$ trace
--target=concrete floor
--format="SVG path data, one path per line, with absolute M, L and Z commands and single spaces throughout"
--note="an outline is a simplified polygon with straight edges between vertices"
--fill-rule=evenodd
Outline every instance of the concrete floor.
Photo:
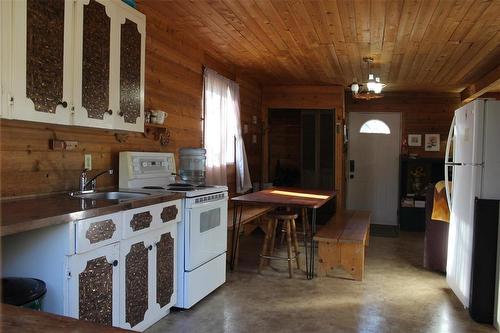
M 440 332 L 458 333 L 465 332 L 497 332 L 490 326 L 477 324 L 472 320 L 448 287 L 443 275 L 422 269 L 423 233 L 403 233 L 397 238 L 372 237 L 370 246 L 367 250 L 365 280 L 360 282 L 335 278 L 317 278 L 309 282 L 297 269 L 294 279 L 287 279 L 286 266 L 275 261 L 261 275 L 257 274 L 257 253 L 262 240 L 262 234 L 256 234 L 242 239 L 240 263 L 237 271 L 228 275 L 228 282 L 188 311 L 174 311 L 149 329 L 147 333 L 162 332 L 350 332 Z

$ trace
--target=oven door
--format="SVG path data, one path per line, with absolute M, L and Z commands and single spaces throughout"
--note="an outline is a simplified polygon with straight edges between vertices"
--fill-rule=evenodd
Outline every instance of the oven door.
M 227 198 L 224 199 L 200 204 L 193 204 L 187 211 L 187 218 L 185 222 L 185 271 L 191 271 L 222 254 L 226 252 L 227 248 Z

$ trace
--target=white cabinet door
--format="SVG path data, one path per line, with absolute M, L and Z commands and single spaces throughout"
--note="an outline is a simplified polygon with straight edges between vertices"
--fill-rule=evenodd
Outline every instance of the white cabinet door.
M 69 262 L 67 275 L 69 279 L 68 288 L 68 302 L 69 316 L 106 325 L 119 326 L 119 267 L 123 264 L 119 262 L 119 243 L 114 243 L 83 254 L 74 255 L 69 257 Z
M 74 79 L 74 125 L 107 128 L 113 128 L 114 118 L 118 110 L 112 108 L 112 100 L 116 98 L 111 88 L 113 62 L 113 51 L 118 47 L 116 27 L 116 7 L 113 2 L 102 0 L 77 0 L 75 6 L 75 34 Z
M 126 240 L 122 240 L 120 244 L 120 260 L 122 263 L 120 270 L 120 326 L 124 328 L 141 331 L 148 327 L 151 323 L 152 319 L 152 314 L 149 308 L 151 299 L 155 296 L 152 293 L 154 282 L 154 274 L 152 274 L 155 265 L 153 253 L 156 232 L 149 232 Z
M 177 289 L 177 254 L 176 250 L 177 244 L 177 222 L 171 222 L 155 233 L 156 237 L 154 240 L 155 248 L 153 254 L 153 259 L 154 263 L 153 267 L 154 277 L 153 293 L 154 297 L 151 299 L 150 306 L 153 323 L 167 315 L 171 307 L 176 303 L 177 297 L 176 291 Z
M 11 117 L 15 119 L 60 124 L 68 124 L 72 123 L 71 107 L 73 78 L 72 77 L 73 55 L 73 1 L 55 0 L 49 2 L 18 0 L 12 2 L 12 29 L 10 45 L 11 51 L 11 63 L 10 84 L 8 96 L 12 99 Z M 2 53 L 4 53 L 4 42 L 10 42 L 2 39 Z
M 117 31 L 117 47 L 112 48 L 113 57 L 117 61 L 113 61 L 112 76 L 112 84 L 113 96 L 116 97 L 113 108 L 118 110 L 114 125 L 114 129 L 118 129 L 142 132 L 144 131 L 144 84 L 145 62 L 145 16 L 124 3 L 119 3 L 116 8 L 119 26 L 114 27 Z

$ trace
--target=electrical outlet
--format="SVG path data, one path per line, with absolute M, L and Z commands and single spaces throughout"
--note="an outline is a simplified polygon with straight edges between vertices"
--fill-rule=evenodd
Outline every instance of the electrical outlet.
M 78 146 L 78 142 L 76 141 L 65 141 L 65 150 L 75 150 Z
M 252 136 L 252 143 L 255 144 L 257 143 L 257 136 L 258 135 L 254 134 Z
M 85 154 L 84 157 L 84 168 L 90 170 L 92 170 L 92 155 L 90 154 Z

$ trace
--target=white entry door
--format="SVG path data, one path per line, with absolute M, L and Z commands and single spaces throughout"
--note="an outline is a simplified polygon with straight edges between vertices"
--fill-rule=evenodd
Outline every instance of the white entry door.
M 347 205 L 348 209 L 367 210 L 372 212 L 371 224 L 397 225 L 399 166 L 401 114 L 397 113 L 368 113 L 354 112 L 349 114 L 349 125 L 348 162 L 347 168 L 348 182 Z

